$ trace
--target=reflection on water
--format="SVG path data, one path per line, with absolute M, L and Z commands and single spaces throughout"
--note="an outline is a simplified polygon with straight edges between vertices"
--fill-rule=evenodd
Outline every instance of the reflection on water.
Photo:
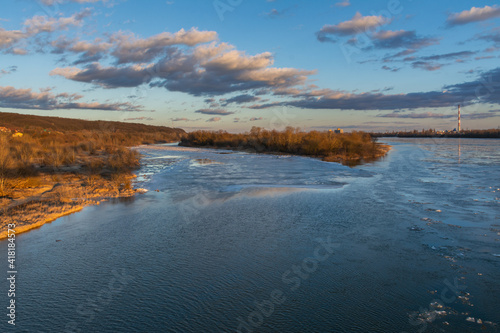
M 18 236 L 17 243 L 19 261 L 18 306 L 19 331 L 40 332 L 237 332 L 355 332 L 496 332 L 500 323 L 498 277 L 500 270 L 500 143 L 495 140 L 455 139 L 383 139 L 394 147 L 385 160 L 352 168 L 303 157 L 262 155 L 177 147 L 167 145 L 139 148 L 144 160 L 135 185 L 153 190 L 125 201 L 111 201 L 60 219 L 37 230 Z M 1 252 L 6 258 L 7 244 L 0 241 Z M 6 280 L 0 286 L 7 291 Z
M 458 139 L 458 164 L 460 164 L 461 160 L 461 141 L 462 140 Z

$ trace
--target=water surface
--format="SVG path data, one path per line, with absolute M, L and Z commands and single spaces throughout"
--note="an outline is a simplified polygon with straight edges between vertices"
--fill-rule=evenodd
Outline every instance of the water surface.
M 500 141 L 476 139 L 392 139 L 382 139 L 394 147 L 386 159 L 353 168 L 303 157 L 262 155 L 216 150 L 179 148 L 168 145 L 139 148 L 144 157 L 137 185 L 150 191 L 133 199 L 117 200 L 88 208 L 18 237 L 17 325 L 16 332 L 238 332 L 374 332 L 497 332 L 500 321 L 500 289 L 498 281 L 500 270 Z M 7 242 L 0 243 L 0 254 L 6 259 Z M 4 280 L 0 287 L 8 290 Z

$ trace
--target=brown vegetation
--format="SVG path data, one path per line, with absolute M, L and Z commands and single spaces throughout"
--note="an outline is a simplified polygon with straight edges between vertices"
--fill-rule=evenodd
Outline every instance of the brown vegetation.
M 361 161 L 369 161 L 380 157 L 386 154 L 388 147 L 380 144 L 367 133 L 357 132 L 338 134 L 331 132 L 322 132 L 316 131 L 304 132 L 297 128 L 288 127 L 283 131 L 267 130 L 254 126 L 249 133 L 237 134 L 231 134 L 224 131 L 197 131 L 189 133 L 181 139 L 181 145 L 188 146 L 222 148 L 226 148 L 259 152 L 282 153 L 319 157 L 326 161 L 335 162 L 340 162 L 351 165 Z
M 63 118 L 20 115 L 0 113 L 0 125 L 7 129 L 0 132 L 0 239 L 3 238 L 7 223 L 15 223 L 18 228 L 17 232 L 32 228 L 90 204 L 94 204 L 107 197 L 131 196 L 136 192 L 131 187 L 132 171 L 139 166 L 139 154 L 129 147 L 144 144 L 178 141 L 183 134 L 183 130 L 137 124 L 128 124 L 112 122 L 91 122 Z M 39 127 L 49 120 L 61 127 Z M 23 135 L 13 135 L 17 131 Z

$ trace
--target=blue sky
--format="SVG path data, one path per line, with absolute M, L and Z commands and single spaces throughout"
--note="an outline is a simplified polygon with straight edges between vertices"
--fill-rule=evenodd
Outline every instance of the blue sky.
M 359 0 L 342 1 L 228 0 L 193 1 L 71 0 L 18 0 L 4 2 L 0 18 L 0 111 L 90 119 L 116 120 L 194 129 L 223 129 L 234 132 L 245 131 L 254 126 L 280 129 L 289 126 L 320 130 L 339 127 L 356 130 L 378 131 L 421 128 L 453 129 L 456 125 L 457 104 L 462 104 L 462 127 L 472 129 L 500 127 L 500 6 L 491 1 Z

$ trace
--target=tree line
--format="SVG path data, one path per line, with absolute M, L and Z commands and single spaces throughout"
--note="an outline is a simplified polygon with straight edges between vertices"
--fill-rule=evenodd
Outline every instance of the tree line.
M 329 131 L 312 131 L 308 132 L 302 131 L 298 128 L 288 127 L 284 131 L 268 130 L 258 127 L 253 127 L 249 132 L 238 134 L 233 134 L 226 131 L 198 131 L 190 132 L 181 139 L 181 145 L 186 146 L 222 148 L 249 150 L 261 153 L 267 152 L 272 153 L 280 153 L 311 156 L 321 158 L 326 161 L 333 161 L 346 163 L 350 161 L 371 160 L 384 155 L 387 150 L 370 135 L 364 132 L 336 133 Z

